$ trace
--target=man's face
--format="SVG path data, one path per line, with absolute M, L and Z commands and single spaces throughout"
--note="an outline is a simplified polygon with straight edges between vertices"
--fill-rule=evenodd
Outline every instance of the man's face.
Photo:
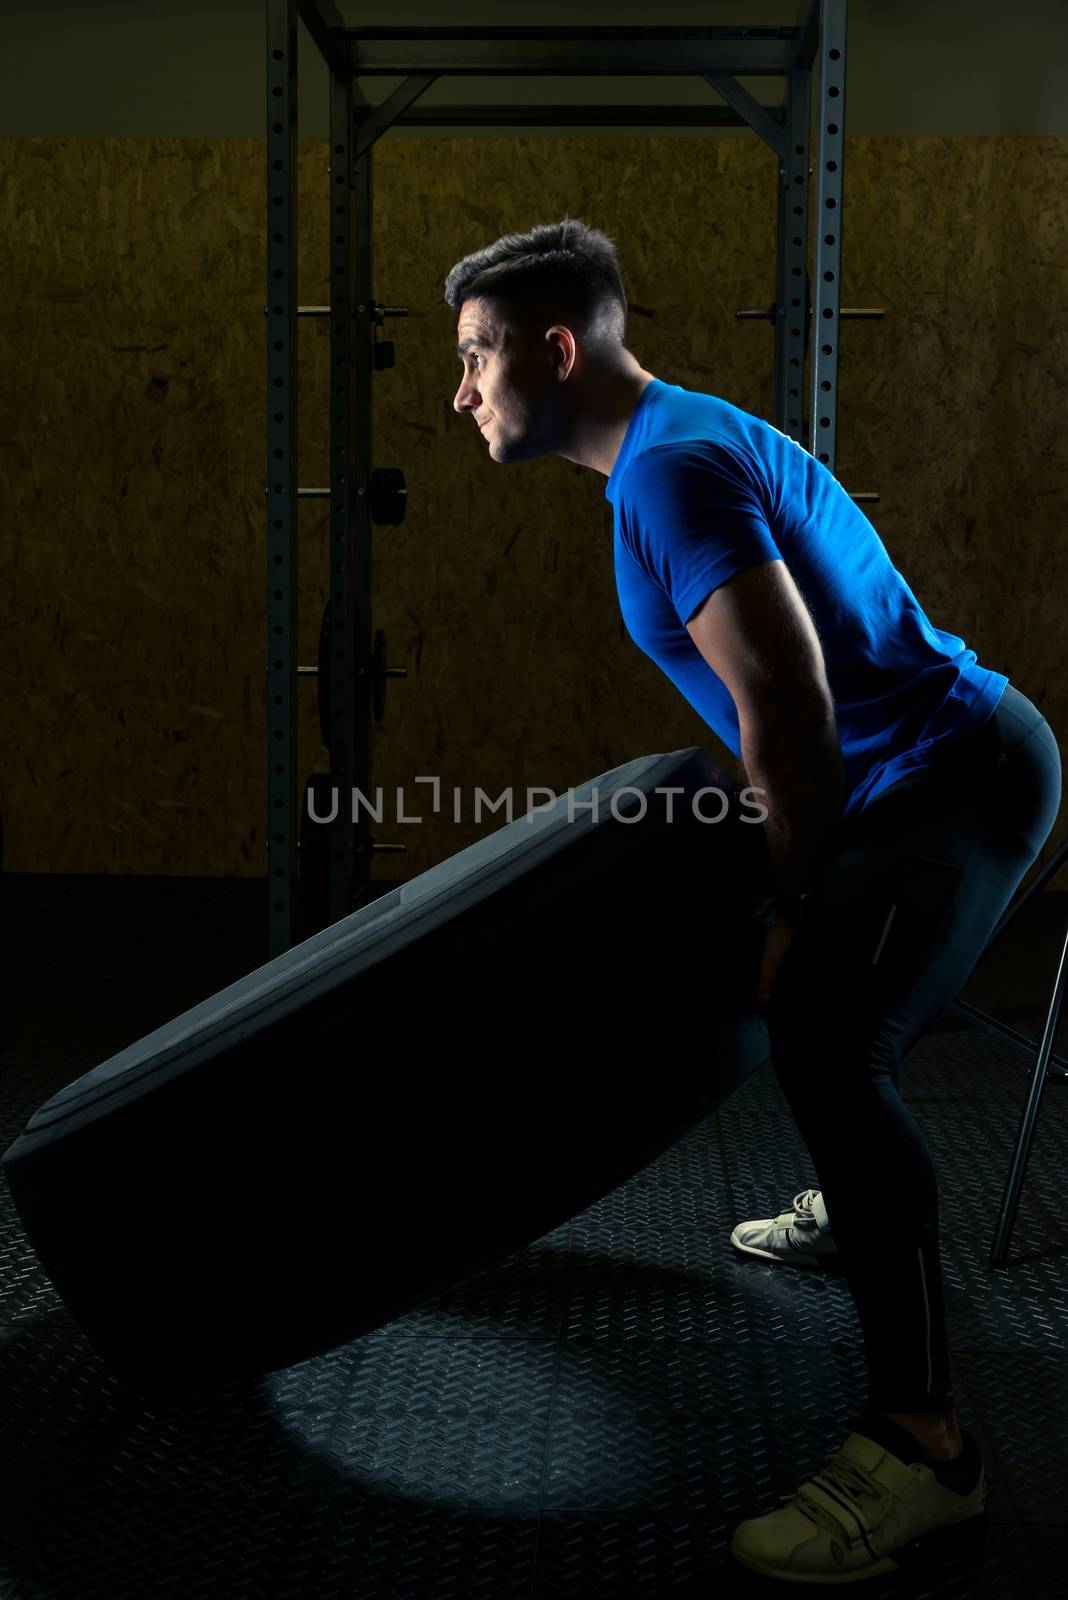
M 498 462 L 532 459 L 553 449 L 553 429 L 558 387 L 551 382 L 549 347 L 541 350 L 502 330 L 485 301 L 474 299 L 463 302 L 458 323 L 458 353 L 463 366 L 463 376 L 452 405 L 459 415 L 469 411 L 480 426 L 493 458 Z

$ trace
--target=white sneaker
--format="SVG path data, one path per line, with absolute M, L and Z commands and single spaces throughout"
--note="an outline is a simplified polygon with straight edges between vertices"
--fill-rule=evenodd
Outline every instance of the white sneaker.
M 974 1467 L 973 1488 L 956 1491 L 939 1480 L 930 1461 L 903 1462 L 877 1442 L 854 1432 L 785 1506 L 737 1525 L 731 1542 L 731 1555 L 747 1568 L 776 1579 L 825 1585 L 860 1580 L 911 1566 L 918 1577 L 921 1558 L 929 1573 L 952 1553 L 980 1555 L 990 1527 L 984 1510 L 985 1467 L 976 1441 L 962 1429 L 962 1439 Z M 932 1593 L 928 1578 L 921 1592 Z
M 824 1259 L 837 1253 L 837 1245 L 830 1231 L 829 1217 L 819 1189 L 810 1188 L 795 1196 L 792 1207 L 775 1218 L 739 1223 L 732 1233 L 731 1241 L 740 1251 L 768 1260 L 794 1266 L 816 1266 Z

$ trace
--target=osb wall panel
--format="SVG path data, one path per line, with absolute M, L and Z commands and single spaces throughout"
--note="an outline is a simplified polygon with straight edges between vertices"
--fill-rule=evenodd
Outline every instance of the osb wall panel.
M 0 594 L 8 692 L 0 700 L 7 865 L 13 871 L 258 874 L 265 870 L 264 146 L 256 141 L 7 141 L 3 146 L 0 455 L 6 581 Z M 563 790 L 638 754 L 700 744 L 731 765 L 714 736 L 624 633 L 615 602 L 606 479 L 557 458 L 498 467 L 469 418 L 455 415 L 455 316 L 441 301 L 442 280 L 455 259 L 504 232 L 571 214 L 600 225 L 618 241 L 631 305 L 628 344 L 653 374 L 771 416 L 771 326 L 736 322 L 735 309 L 773 300 L 775 159 L 757 139 L 386 140 L 375 151 L 374 281 L 377 301 L 411 308 L 390 327 L 398 364 L 375 377 L 375 464 L 403 467 L 409 491 L 406 523 L 376 532 L 373 616 L 409 679 L 390 683 L 386 722 L 372 733 L 373 781 L 386 789 L 380 839 L 408 846 L 377 872 L 410 877 L 501 824 L 502 813 L 474 817 L 475 791 Z M 1041 706 L 1061 740 L 1068 730 L 1063 654 L 1066 340 L 1063 316 L 1068 141 L 1047 138 L 855 139 L 847 144 L 843 304 L 884 306 L 885 321 L 849 324 L 842 337 L 839 475 L 848 488 L 881 493 L 869 515 L 935 624 L 958 634 Z M 299 299 L 323 304 L 328 288 L 326 145 L 301 141 Z M 299 482 L 327 482 L 327 328 L 301 321 Z M 301 505 L 300 659 L 313 662 L 326 583 L 329 516 L 322 501 Z M 301 772 L 324 766 L 312 679 L 301 680 Z M 424 776 L 442 782 L 443 813 L 433 816 Z

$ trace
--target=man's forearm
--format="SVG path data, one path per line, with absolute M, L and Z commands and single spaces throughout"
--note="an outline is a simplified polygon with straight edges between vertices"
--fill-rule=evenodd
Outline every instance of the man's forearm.
M 758 797 L 769 813 L 764 822 L 776 891 L 785 900 L 793 900 L 810 889 L 826 863 L 845 803 L 844 767 L 832 708 L 811 717 L 766 714 L 741 722 L 741 756 L 749 785 L 766 792 Z

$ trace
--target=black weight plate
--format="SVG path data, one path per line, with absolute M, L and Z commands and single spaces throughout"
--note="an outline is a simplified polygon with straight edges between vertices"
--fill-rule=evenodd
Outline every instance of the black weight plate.
M 406 483 L 403 470 L 394 468 L 376 468 L 371 475 L 371 487 L 370 491 L 372 520 L 378 525 L 398 525 L 403 522 L 406 510 Z

